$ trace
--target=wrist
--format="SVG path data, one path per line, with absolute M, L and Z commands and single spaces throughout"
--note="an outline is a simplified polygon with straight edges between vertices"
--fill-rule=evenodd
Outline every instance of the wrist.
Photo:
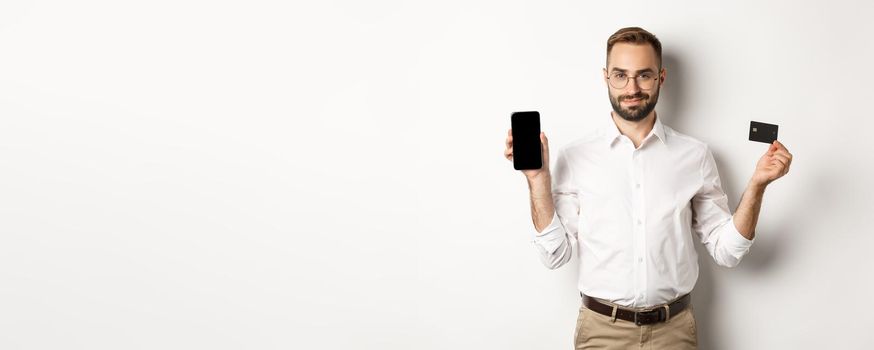
M 764 182 L 752 180 L 748 183 L 748 189 L 756 193 L 763 193 L 765 190 L 768 184 L 767 182 Z
M 528 182 L 529 191 L 532 198 L 543 198 L 551 195 L 551 179 L 549 173 L 544 175 L 533 176 L 527 178 Z
M 549 184 L 551 181 L 551 176 L 548 172 L 544 172 L 539 174 L 527 176 L 526 177 L 529 187 L 540 185 Z

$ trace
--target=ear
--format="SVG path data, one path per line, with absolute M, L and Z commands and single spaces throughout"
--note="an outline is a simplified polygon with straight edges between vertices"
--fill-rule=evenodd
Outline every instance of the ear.
M 664 83 L 665 82 L 667 73 L 665 68 L 662 68 L 660 73 L 659 76 L 659 87 L 661 87 Z

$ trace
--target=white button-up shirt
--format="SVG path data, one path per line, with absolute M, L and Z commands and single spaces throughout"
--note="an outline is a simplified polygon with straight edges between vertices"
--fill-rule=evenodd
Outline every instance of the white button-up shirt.
M 748 251 L 753 242 L 742 236 L 735 227 L 713 156 L 706 144 L 661 124 L 657 117 L 652 130 L 636 150 L 630 139 L 620 133 L 611 116 L 604 127 L 560 149 L 552 171 L 552 191 L 556 212 L 550 224 L 540 234 L 533 230 L 533 242 L 544 264 L 552 269 L 562 266 L 576 253 L 580 263 L 578 289 L 587 295 L 631 307 L 647 307 L 667 302 L 692 291 L 698 276 L 697 254 L 693 244 L 692 232 L 698 237 L 718 265 L 734 267 Z

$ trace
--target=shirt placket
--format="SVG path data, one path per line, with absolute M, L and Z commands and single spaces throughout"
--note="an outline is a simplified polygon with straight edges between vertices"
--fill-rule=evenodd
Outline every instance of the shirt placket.
M 632 151 L 630 173 L 631 185 L 631 195 L 634 244 L 633 260 L 635 275 L 636 305 L 646 305 L 647 296 L 647 272 L 646 239 L 646 223 L 644 189 L 645 184 L 643 181 L 644 177 L 643 169 L 645 160 L 644 155 L 645 153 L 641 147 Z

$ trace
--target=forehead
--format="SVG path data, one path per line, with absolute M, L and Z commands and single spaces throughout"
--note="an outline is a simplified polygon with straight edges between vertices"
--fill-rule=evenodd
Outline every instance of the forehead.
M 656 70 L 658 69 L 658 59 L 655 50 L 650 44 L 617 43 L 612 48 L 609 55 L 607 69 L 618 68 L 634 71 L 642 69 L 649 68 Z

